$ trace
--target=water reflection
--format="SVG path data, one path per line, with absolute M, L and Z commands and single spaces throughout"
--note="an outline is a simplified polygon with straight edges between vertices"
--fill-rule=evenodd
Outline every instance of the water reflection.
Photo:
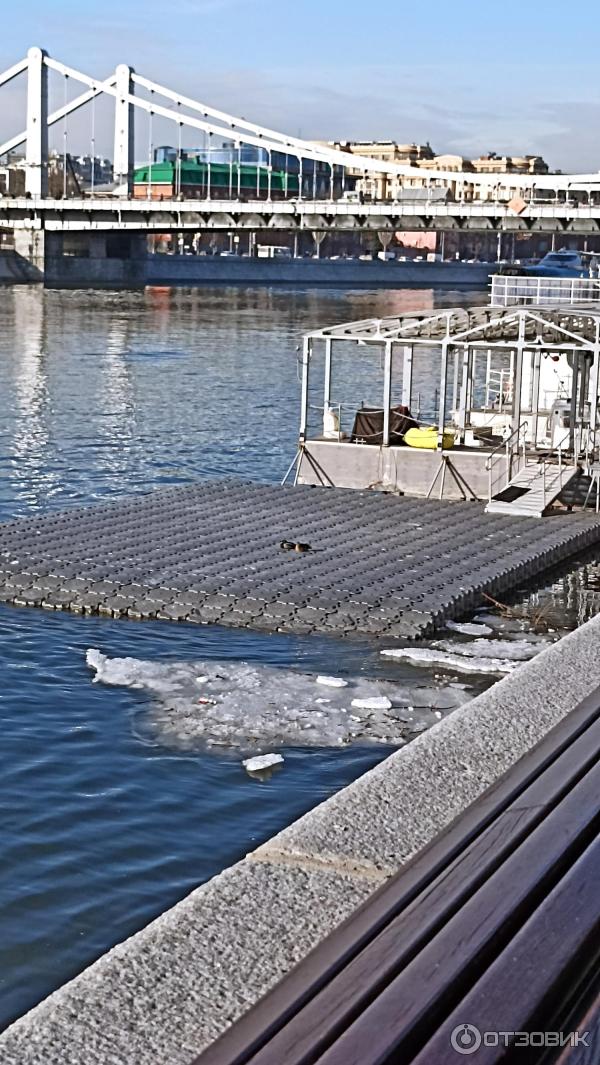
M 302 332 L 324 324 L 485 299 L 484 294 L 414 290 L 369 291 L 293 290 L 283 288 L 149 289 L 143 292 L 46 291 L 38 288 L 14 287 L 0 305 L 0 387 L 4 401 L 0 414 L 0 514 L 8 515 L 147 490 L 161 484 L 232 474 L 262 481 L 278 481 L 293 456 L 297 434 L 299 395 L 296 349 Z M 362 380 L 378 370 L 364 360 L 349 367 L 345 389 L 356 397 Z

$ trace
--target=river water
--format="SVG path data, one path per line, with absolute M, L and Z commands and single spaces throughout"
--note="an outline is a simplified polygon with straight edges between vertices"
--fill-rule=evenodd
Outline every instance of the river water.
M 3 734 L 0 757 L 0 1027 L 7 1024 L 109 948 L 292 820 L 376 764 L 391 748 L 371 743 L 341 748 L 285 748 L 285 769 L 264 781 L 250 778 L 232 754 L 174 748 L 150 732 L 145 721 L 149 696 L 134 689 L 93 684 L 84 653 L 91 646 L 108 655 L 160 661 L 224 660 L 312 672 L 363 675 L 423 685 L 423 669 L 384 661 L 374 641 L 306 638 L 157 623 L 141 624 L 4 607 L 0 607 L 0 718 Z M 0 289 L 0 519 L 147 491 L 165 485 L 232 475 L 278 482 L 294 454 L 298 417 L 297 345 L 302 331 L 327 323 L 471 301 L 472 294 L 425 291 L 289 291 L 282 289 L 149 290 L 143 293 L 43 291 L 17 287 Z M 593 589 L 597 576 L 592 559 L 576 576 L 560 575 L 545 589 L 556 611 L 571 610 L 570 625 L 596 609 L 576 589 Z M 358 362 L 350 370 L 366 387 L 369 376 Z

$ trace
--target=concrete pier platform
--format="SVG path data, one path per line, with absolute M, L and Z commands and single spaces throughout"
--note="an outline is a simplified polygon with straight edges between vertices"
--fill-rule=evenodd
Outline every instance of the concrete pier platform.
M 419 638 L 478 604 L 484 592 L 500 596 L 600 541 L 600 519 L 593 513 L 561 513 L 542 519 L 483 514 L 483 504 L 419 499 L 324 488 L 267 486 L 226 481 L 173 488 L 110 503 L 14 521 L 0 525 L 0 600 L 20 605 L 124 617 L 207 623 L 307 634 L 313 632 Z M 281 539 L 308 542 L 313 550 L 300 554 L 279 548 Z

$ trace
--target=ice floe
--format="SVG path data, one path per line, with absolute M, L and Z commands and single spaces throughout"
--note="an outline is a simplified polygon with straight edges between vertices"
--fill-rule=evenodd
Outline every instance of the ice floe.
M 441 666 L 446 669 L 472 673 L 508 673 L 517 667 L 518 661 L 485 657 L 471 657 L 434 648 L 405 647 L 381 650 L 381 655 L 406 660 L 427 667 L 434 665 Z
M 235 748 L 250 753 L 261 753 L 285 746 L 334 746 L 366 742 L 400 744 L 410 735 L 435 723 L 435 718 L 429 707 L 418 710 L 406 706 L 407 689 L 391 682 L 360 677 L 346 679 L 344 687 L 327 685 L 327 693 L 314 675 L 252 663 L 229 661 L 178 662 L 174 663 L 152 662 L 129 658 L 110 658 L 96 649 L 89 649 L 86 656 L 87 663 L 95 673 L 94 680 L 110 685 L 123 685 L 142 691 L 149 697 L 147 722 L 157 739 L 179 747 Z
M 478 638 L 472 641 L 460 643 L 455 641 L 437 641 L 435 647 L 453 654 L 457 654 L 472 657 L 494 658 L 521 661 L 527 660 L 535 656 L 541 649 L 542 641 L 522 640 L 515 639 L 507 640 Z
M 411 646 L 382 650 L 382 655 L 407 661 L 425 667 L 440 666 L 447 670 L 485 674 L 499 674 L 512 672 L 519 664 L 532 658 L 550 643 L 549 639 L 533 633 L 524 633 L 522 628 L 518 631 L 521 638 L 507 634 L 507 638 L 488 637 L 493 631 L 492 627 L 477 623 L 450 623 L 445 626 L 461 635 L 476 635 L 476 639 L 470 640 L 450 639 L 433 641 L 428 647 Z M 439 698 L 449 698 L 452 685 L 447 685 L 438 690 Z M 447 708 L 440 702 L 429 702 L 432 709 Z
M 493 630 L 489 625 L 481 623 L 467 622 L 456 622 L 449 620 L 445 622 L 445 626 L 448 630 L 457 632 L 461 634 L 472 636 L 488 636 L 492 634 Z
M 316 679 L 317 683 L 325 686 L 342 688 L 347 687 L 348 683 L 346 680 L 336 677 L 324 675 L 319 675 Z
M 351 701 L 351 706 L 355 708 L 369 710 L 388 710 L 392 708 L 392 701 L 386 697 L 376 697 L 362 698 L 356 698 Z
M 242 764 L 249 774 L 260 773 L 284 762 L 283 756 L 277 753 L 270 753 L 264 755 L 256 756 L 243 760 Z

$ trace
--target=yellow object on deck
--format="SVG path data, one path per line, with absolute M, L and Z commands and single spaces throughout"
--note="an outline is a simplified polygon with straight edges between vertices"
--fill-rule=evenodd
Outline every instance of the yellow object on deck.
M 410 428 L 406 433 L 404 437 L 405 443 L 411 447 L 426 449 L 436 449 L 438 445 L 438 429 L 435 427 L 425 427 L 423 428 Z M 443 449 L 447 449 L 453 447 L 455 439 L 455 435 L 453 431 L 445 428 L 443 436 Z

